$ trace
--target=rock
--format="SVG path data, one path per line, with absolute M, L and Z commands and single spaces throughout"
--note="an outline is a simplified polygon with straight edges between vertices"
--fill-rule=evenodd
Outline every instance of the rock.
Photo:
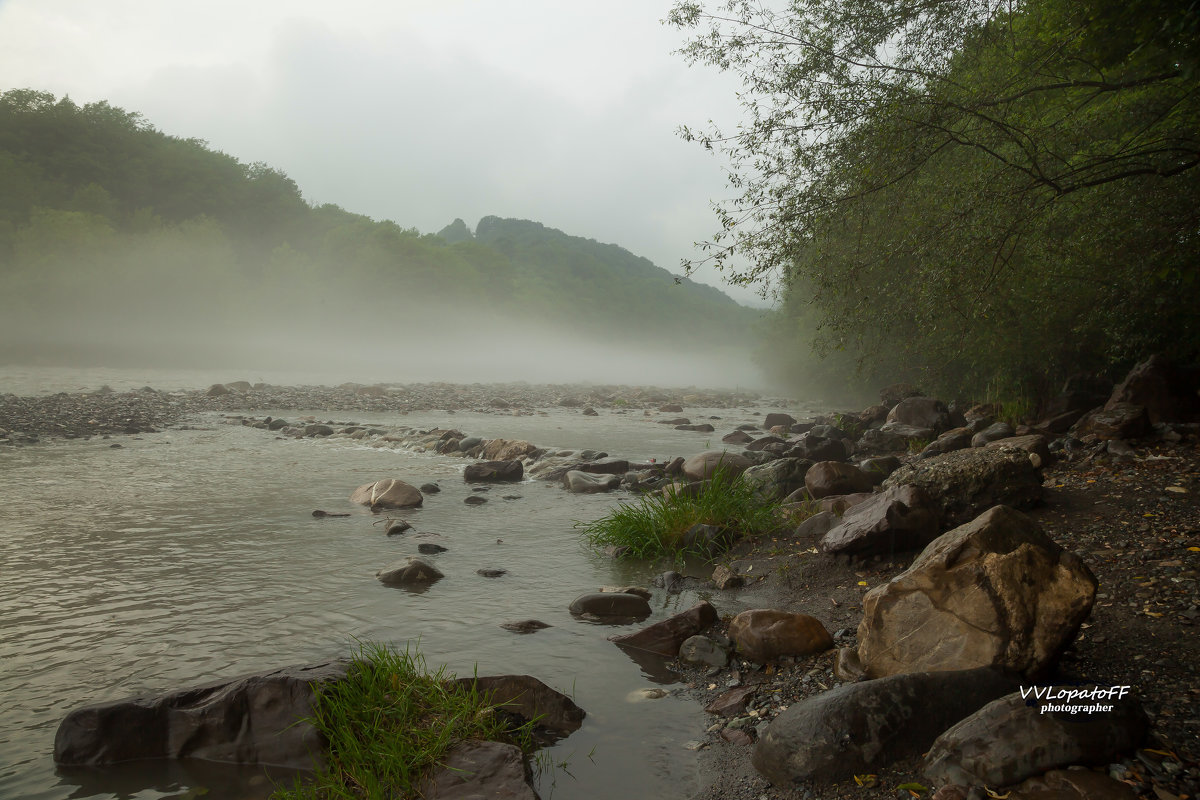
M 623 617 L 644 618 L 652 612 L 646 599 L 637 595 L 624 593 L 585 593 L 569 605 L 570 614 L 581 616 L 586 614 L 601 617 Z
M 333 435 L 334 430 L 331 426 L 323 424 L 309 424 L 304 427 L 303 432 L 303 436 L 308 437 L 325 437 Z
M 1011 437 L 990 442 L 985 446 L 990 448 L 1007 447 L 1022 450 L 1028 454 L 1035 468 L 1047 466 L 1051 463 L 1052 456 L 1046 438 L 1039 434 L 1031 434 Z
M 832 511 L 820 511 L 802 522 L 795 530 L 795 537 L 802 541 L 814 541 L 825 535 L 829 530 L 839 524 L 840 517 Z
M 683 411 L 683 407 L 677 404 L 664 404 L 658 408 L 658 411 L 664 413 L 680 413 Z
M 530 455 L 539 448 L 527 441 L 517 440 L 495 439 L 486 444 L 480 454 L 483 459 L 490 461 L 505 462 L 512 461 L 521 457 Z
M 676 430 L 711 433 L 716 430 L 710 423 L 702 423 L 700 424 L 693 424 L 679 425 L 675 426 Z
M 609 637 L 609 640 L 620 646 L 635 649 L 669 658 L 673 658 L 677 656 L 684 641 L 708 628 L 717 621 L 717 613 L 713 606 L 705 601 L 634 633 Z
M 778 436 L 773 435 L 769 435 L 752 440 L 744 449 L 750 452 L 762 451 L 777 445 L 785 445 L 785 440 Z
M 724 692 L 708 704 L 705 708 L 706 712 L 726 717 L 733 717 L 743 714 L 746 710 L 749 699 L 757 692 L 758 686 L 752 685 L 730 689 Z
M 888 477 L 882 485 L 884 489 L 902 485 L 912 485 L 923 489 L 939 508 L 943 527 L 964 524 L 998 503 L 1027 510 L 1040 501 L 1042 494 L 1042 477 L 1023 451 L 999 447 L 960 450 L 905 465 Z
M 522 462 L 518 460 L 505 460 L 503 461 L 490 461 L 478 462 L 467 465 L 464 471 L 464 482 L 486 482 L 519 481 L 523 478 L 524 470 Z
M 528 620 L 512 621 L 501 623 L 500 627 L 504 629 L 523 634 L 531 633 L 553 626 L 535 619 L 526 619 Z
M 621 476 L 630 470 L 630 463 L 627 459 L 611 458 L 604 458 L 591 461 L 583 462 L 578 464 L 575 469 L 579 471 L 594 474 L 604 474 Z
M 636 595 L 648 601 L 653 596 L 651 591 L 643 587 L 633 586 L 614 586 L 612 587 L 606 586 L 599 589 L 600 592 L 606 592 L 623 593 Z
M 532 772 L 520 748 L 514 745 L 491 741 L 467 740 L 454 744 L 445 755 L 441 766 L 422 784 L 420 796 L 442 800 L 476 800 L 480 798 L 502 798 L 514 800 L 538 800 L 532 784 Z
M 829 496 L 819 499 L 818 508 L 822 511 L 828 511 L 840 517 L 846 514 L 848 510 L 872 499 L 876 495 L 871 492 L 858 492 L 850 494 Z
M 1064 769 L 1050 771 L 1041 776 L 1028 779 L 1017 786 L 1009 795 L 1010 800 L 1135 800 L 1137 793 L 1129 784 L 1086 769 Z
M 1072 434 L 1079 438 L 1090 435 L 1102 440 L 1142 438 L 1152 430 L 1150 419 L 1145 406 L 1129 403 L 1110 403 L 1102 408 L 1093 410 L 1082 417 L 1071 429 Z
M 834 676 L 842 682 L 851 683 L 867 679 L 866 678 L 855 647 L 840 647 L 837 652 L 833 668 Z
M 422 559 L 410 556 L 404 561 L 394 563 L 377 572 L 376 576 L 379 581 L 387 585 L 412 586 L 423 586 L 432 584 L 443 577 L 442 573 L 430 564 Z
M 680 646 L 678 656 L 684 664 L 693 665 L 705 665 L 722 668 L 728 664 L 729 658 L 728 652 L 712 639 L 701 634 L 687 638 Z
M 210 397 L 217 397 L 231 394 L 231 391 L 224 384 L 212 384 L 206 392 L 206 395 Z
M 1041 701 L 1023 698 L 1020 691 L 994 701 L 947 730 L 932 744 L 924 762 L 923 773 L 932 780 L 970 785 L 1008 786 L 1050 770 L 1075 764 L 1106 764 L 1119 754 L 1135 749 L 1143 742 L 1148 729 L 1148 721 L 1138 701 L 1130 695 L 1122 698 L 1059 700 L 1056 705 L 1105 705 L 1112 709 L 1090 713 L 1050 712 Z M 1110 687 L 1070 686 L 1050 688 L 1054 691 L 1065 690 L 1087 691 L 1097 687 L 1107 692 Z
M 754 751 L 751 763 L 768 780 L 780 787 L 810 780 L 839 781 L 861 773 L 873 773 L 894 762 L 919 757 L 945 729 L 1015 687 L 1013 681 L 992 670 L 969 670 L 952 672 L 921 672 L 838 686 L 789 706 L 770 723 Z
M 973 443 L 973 435 L 970 429 L 966 427 L 960 427 L 951 429 L 943 433 L 935 440 L 926 446 L 919 454 L 921 458 L 925 458 L 971 447 Z
M 785 413 L 775 412 L 766 414 L 763 423 L 763 427 L 768 430 L 777 426 L 784 426 L 789 428 L 797 422 L 793 417 Z
M 972 436 L 971 441 L 971 447 L 982 447 L 993 441 L 1009 438 L 1014 436 L 1015 432 L 1011 425 L 1005 422 L 995 422 Z
M 476 574 L 488 578 L 496 578 L 507 574 L 507 570 L 495 568 L 482 568 L 476 570 Z
M 386 527 L 385 534 L 388 536 L 400 535 L 412 528 L 411 524 L 404 520 L 392 520 Z
M 323 739 L 306 720 L 312 715 L 313 686 L 344 678 L 349 662 L 334 661 L 315 665 L 292 667 L 220 681 L 155 696 L 141 696 L 72 710 L 58 727 L 54 745 L 54 762 L 64 766 L 100 766 L 142 759 L 189 758 L 238 764 L 265 764 L 312 770 L 312 754 L 323 750 Z
M 703 480 L 711 478 L 714 472 L 720 467 L 732 474 L 739 475 L 746 469 L 751 466 L 751 462 L 742 455 L 726 451 L 708 450 L 686 459 L 682 464 L 681 468 L 684 475 L 693 480 Z
M 805 459 L 795 458 L 779 458 L 766 463 L 749 467 L 742 473 L 742 481 L 752 487 L 757 494 L 767 500 L 780 500 L 795 491 L 805 486 L 805 476 L 813 463 Z
M 841 522 L 826 533 L 821 540 L 820 549 L 827 553 L 852 555 L 858 557 L 924 548 L 940 533 L 938 509 L 923 490 L 914 486 L 896 486 L 888 489 L 846 510 Z
M 425 542 L 418 544 L 418 552 L 425 554 L 435 554 L 447 551 L 447 548 L 437 544 Z
M 725 435 L 721 440 L 723 443 L 739 445 L 740 444 L 746 444 L 753 441 L 753 437 L 743 431 L 737 430 Z
M 611 491 L 620 487 L 621 479 L 618 475 L 588 473 L 577 470 L 569 470 L 564 475 L 562 480 L 564 488 L 571 493 L 598 493 Z
M 789 455 L 795 457 L 801 457 L 815 462 L 826 461 L 843 461 L 849 457 L 853 451 L 853 444 L 838 430 L 829 426 L 816 426 L 807 433 L 799 437 Z
M 933 439 L 936 434 L 932 428 L 918 428 L 898 423 L 889 423 L 878 429 L 867 429 L 862 435 L 857 445 L 859 449 L 886 452 L 907 451 L 912 441 L 917 440 L 928 441 Z
M 1172 366 L 1163 356 L 1155 355 L 1133 367 L 1121 384 L 1115 387 L 1105 406 L 1106 410 L 1126 404 L 1142 406 L 1146 411 L 1149 421 L 1153 424 L 1168 422 L 1185 422 L 1200 418 L 1200 372 L 1195 369 L 1182 369 Z
M 459 443 L 460 450 L 465 453 L 477 447 L 483 446 L 483 441 L 480 437 L 473 436 L 462 438 Z
M 832 495 L 840 495 L 861 492 L 869 492 L 872 488 L 872 482 L 869 476 L 853 465 L 838 461 L 822 461 L 813 465 L 806 471 L 804 480 L 806 489 L 812 498 L 817 499 Z
M 748 660 L 761 663 L 773 661 L 782 656 L 808 656 L 834 647 L 832 637 L 819 620 L 807 615 L 771 609 L 752 609 L 738 614 L 729 625 L 728 635 L 736 644 L 739 652 Z
M 440 492 L 441 490 L 439 485 L 435 483 L 425 483 L 420 486 L 419 489 L 423 494 L 435 494 Z
M 480 694 L 489 696 L 493 707 L 517 716 L 524 722 L 535 722 L 535 727 L 562 735 L 570 734 L 580 728 L 587 713 L 564 694 L 553 689 L 538 679 L 528 675 L 497 675 L 469 678 L 459 678 L 454 683 L 460 686 L 471 687 Z
M 906 571 L 864 595 L 863 618 L 858 628 L 859 656 L 867 675 L 877 677 L 907 672 L 951 670 L 993 666 L 1034 678 L 1048 671 L 1090 612 L 1098 583 L 1077 555 L 1066 551 L 1046 536 L 1032 519 L 1006 506 L 998 506 L 931 542 Z
M 897 456 L 880 456 L 866 459 L 859 463 L 858 467 L 871 478 L 873 484 L 879 484 L 903 464 Z
M 901 400 L 892 408 L 887 417 L 885 425 L 894 423 L 927 429 L 933 429 L 936 433 L 950 428 L 950 417 L 948 409 L 942 401 L 932 398 L 917 396 L 912 396 Z
M 728 590 L 742 587 L 745 583 L 744 578 L 729 568 L 723 565 L 720 565 L 715 568 L 711 579 L 715 587 L 719 590 Z
M 409 484 L 397 479 L 384 479 L 371 484 L 361 486 L 353 492 L 350 501 L 377 509 L 404 508 L 418 507 L 422 505 L 423 498 L 419 490 Z
M 598 416 L 598 412 L 592 407 L 588 406 L 583 409 L 581 413 L 586 416 Z

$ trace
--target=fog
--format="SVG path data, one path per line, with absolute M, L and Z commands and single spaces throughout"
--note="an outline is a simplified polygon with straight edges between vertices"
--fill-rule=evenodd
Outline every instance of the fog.
M 764 377 L 749 355 L 749 333 L 733 341 L 707 331 L 701 317 L 690 331 L 660 320 L 622 321 L 619 309 L 594 308 L 587 300 L 540 308 L 466 284 L 455 291 L 406 291 L 403 275 L 383 286 L 346 268 L 327 265 L 290 279 L 267 269 L 253 279 L 233 268 L 206 263 L 203 256 L 122 251 L 25 265 L 0 276 L 0 365 L 227 370 L 227 380 L 286 374 L 303 383 L 380 382 L 580 382 L 727 388 L 762 386 Z

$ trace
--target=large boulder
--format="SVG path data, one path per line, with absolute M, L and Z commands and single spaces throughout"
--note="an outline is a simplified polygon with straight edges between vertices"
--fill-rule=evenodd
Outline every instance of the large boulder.
M 1106 411 L 1122 404 L 1132 404 L 1144 407 L 1151 423 L 1191 421 L 1200 416 L 1200 372 L 1195 369 L 1181 369 L 1173 366 L 1162 356 L 1154 355 L 1134 367 L 1113 391 L 1105 406 Z
M 570 613 L 577 616 L 585 615 L 604 618 L 639 618 L 643 619 L 651 613 L 651 608 L 646 598 L 636 594 L 620 592 L 600 592 L 584 594 L 574 600 L 569 607 Z
M 914 486 L 897 486 L 871 496 L 863 502 L 848 508 L 839 524 L 829 530 L 821 539 L 820 547 L 824 552 L 862 557 L 870 555 L 923 548 L 937 536 L 940 530 L 938 510 L 923 490 Z
M 815 461 L 845 461 L 854 452 L 854 445 L 840 430 L 828 425 L 817 426 L 797 439 L 789 454 Z
M 519 717 L 522 722 L 534 722 L 536 727 L 560 735 L 566 735 L 580 728 L 587 713 L 566 695 L 553 689 L 538 679 L 528 675 L 497 675 L 456 679 L 455 683 L 489 697 L 491 706 Z
M 423 502 L 423 496 L 417 488 L 398 479 L 385 479 L 357 488 L 350 497 L 351 502 L 368 506 L 374 509 L 389 509 L 419 507 Z
M 942 733 L 930 748 L 924 763 L 924 774 L 936 782 L 949 782 L 965 785 L 1008 786 L 1055 768 L 1081 764 L 1107 764 L 1120 754 L 1140 746 L 1148 730 L 1148 721 L 1140 704 L 1133 696 L 1116 697 L 1124 687 L 1070 685 L 1028 687 L 994 701 Z M 1036 700 L 1031 693 L 1034 689 L 1056 693 L 1061 691 L 1093 694 L 1075 694 L 1073 699 Z M 1073 711 L 1054 711 L 1061 706 L 1072 707 Z
M 423 782 L 420 796 L 440 800 L 477 800 L 481 798 L 503 798 L 507 800 L 539 800 L 532 784 L 532 771 L 520 748 L 514 745 L 491 741 L 467 740 L 456 743 L 448 750 L 438 768 Z
M 867 676 L 878 677 L 906 672 L 955 670 L 991 666 L 1033 677 L 1044 674 L 1074 637 L 1092 607 L 1098 582 L 1079 557 L 1055 544 L 1029 517 L 1006 506 L 996 506 L 971 522 L 948 532 L 928 545 L 906 571 L 866 594 L 858 634 L 858 654 Z
M 348 661 L 333 661 L 315 665 L 290 667 L 216 682 L 154 696 L 142 696 L 80 708 L 70 712 L 57 729 L 54 747 L 54 761 L 65 766 L 98 766 L 143 759 L 189 758 L 238 764 L 260 764 L 312 769 L 314 754 L 323 750 L 322 736 L 305 720 L 311 716 L 315 686 L 345 677 Z
M 619 487 L 621 482 L 621 477 L 617 475 L 589 473 L 574 469 L 566 472 L 562 479 L 563 486 L 571 493 L 599 493 L 611 491 Z
M 484 461 L 468 464 L 464 470 L 464 482 L 482 482 L 521 481 L 524 474 L 523 462 L 515 460 Z
M 916 486 L 924 490 L 939 507 L 943 527 L 959 525 L 969 521 L 991 507 L 1001 504 L 1024 510 L 1035 506 L 1042 497 L 1042 480 L 1040 472 L 1032 463 L 1027 453 L 1016 449 L 1002 447 L 965 449 L 922 460 L 902 467 L 890 475 L 882 484 L 884 489 L 904 485 Z
M 854 465 L 838 461 L 823 461 L 810 466 L 805 475 L 804 484 L 811 498 L 818 499 L 829 496 L 850 494 L 871 491 L 873 484 L 872 478 Z
M 483 448 L 480 455 L 483 459 L 491 461 L 510 461 L 533 453 L 539 448 L 527 441 L 517 440 L 496 439 L 488 442 Z
M 759 496 L 769 500 L 780 500 L 797 490 L 804 487 L 806 474 L 812 466 L 812 462 L 805 459 L 795 458 L 779 458 L 763 464 L 749 467 L 742 474 L 742 481 L 752 487 Z
M 920 453 L 920 458 L 926 458 L 967 448 L 972 446 L 973 435 L 968 427 L 960 427 L 951 429 L 943 433 L 935 440 L 927 445 Z
M 1147 435 L 1152 429 L 1149 415 L 1145 407 L 1139 404 L 1119 402 L 1111 402 L 1103 407 L 1087 413 L 1072 426 L 1071 430 L 1076 437 L 1094 436 L 1101 440 L 1114 440 L 1135 439 Z
M 877 429 L 869 429 L 864 432 L 858 443 L 859 448 L 866 450 L 888 452 L 896 452 L 908 450 L 914 441 L 929 442 L 937 435 L 935 429 L 909 425 L 904 423 L 893 422 L 888 423 Z
M 917 396 L 912 396 L 901 400 L 890 411 L 886 419 L 887 424 L 895 423 L 912 426 L 918 428 L 932 429 L 938 433 L 950 428 L 950 416 L 947 406 L 941 401 L 933 398 Z
M 611 641 L 623 647 L 631 648 L 670 658 L 678 657 L 682 643 L 691 637 L 699 634 L 717 621 L 717 613 L 714 607 L 705 600 L 692 607 L 634 633 L 609 637 Z
M 750 461 L 742 455 L 726 451 L 709 450 L 689 457 L 682 463 L 682 472 L 689 478 L 693 480 L 704 480 L 710 478 L 719 467 L 734 474 L 739 474 L 752 465 Z
M 782 656 L 805 656 L 815 654 L 834 647 L 832 637 L 820 621 L 808 615 L 772 609 L 752 609 L 736 615 L 729 625 L 728 635 L 736 643 L 738 651 L 749 660 L 762 663 L 775 660 Z
M 991 424 L 974 434 L 971 439 L 970 444 L 973 447 L 982 447 L 991 442 L 1012 437 L 1016 434 L 1014 430 L 1007 422 L 999 421 Z
M 913 673 L 858 683 L 846 683 L 791 705 L 770 723 L 754 750 L 752 762 L 757 770 L 773 784 L 783 787 L 810 780 L 839 781 L 860 773 L 873 773 L 893 762 L 919 757 L 942 732 L 992 700 L 1016 689 L 1013 680 L 992 669 L 979 669 L 966 671 Z

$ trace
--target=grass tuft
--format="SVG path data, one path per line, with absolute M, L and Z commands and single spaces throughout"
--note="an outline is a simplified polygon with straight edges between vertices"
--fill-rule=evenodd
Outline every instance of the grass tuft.
M 325 765 L 316 772 L 315 780 L 275 790 L 271 800 L 393 800 L 419 796 L 421 784 L 454 744 L 467 738 L 511 742 L 528 752 L 532 749 L 531 723 L 513 730 L 504 715 L 495 713 L 489 698 L 470 686 L 455 685 L 443 666 L 431 674 L 419 653 L 407 648 L 401 652 L 380 644 L 361 643 L 345 679 L 318 686 L 313 715 L 309 720 L 328 742 Z
M 681 558 L 689 555 L 711 558 L 711 553 L 687 550 L 683 537 L 692 526 L 701 523 L 729 529 L 738 537 L 753 537 L 777 529 L 780 524 L 778 501 L 763 499 L 737 475 L 719 468 L 708 481 L 703 482 L 695 489 L 688 487 L 681 491 L 643 495 L 636 503 L 622 503 L 606 516 L 588 523 L 576 523 L 590 546 L 598 549 L 608 546 L 624 547 L 626 557 L 652 559 L 666 555 Z

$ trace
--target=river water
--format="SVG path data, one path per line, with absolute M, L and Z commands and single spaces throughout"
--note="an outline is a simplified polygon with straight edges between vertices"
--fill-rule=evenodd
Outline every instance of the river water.
M 0 450 L 0 798 L 262 798 L 273 781 L 252 770 L 220 769 L 197 763 L 135 765 L 100 771 L 58 770 L 51 758 L 55 728 L 66 712 L 80 705 L 350 654 L 356 639 L 416 646 L 428 662 L 461 674 L 529 673 L 570 695 L 589 713 L 582 729 L 543 753 L 538 781 L 543 798 L 686 797 L 698 788 L 694 753 L 683 744 L 701 738 L 708 722 L 697 704 L 677 695 L 637 703 L 630 694 L 647 687 L 677 688 L 672 673 L 657 664 L 638 664 L 605 637 L 634 629 L 573 620 L 566 608 L 577 595 L 614 583 L 648 585 L 663 565 L 615 562 L 586 549 L 572 523 L 599 517 L 629 495 L 569 495 L 558 487 L 532 481 L 492 487 L 483 506 L 464 505 L 472 488 L 462 480 L 463 459 L 374 447 L 348 439 L 285 439 L 209 414 L 188 421 L 194 428 L 108 439 L 57 441 Z M 410 427 L 455 427 L 471 435 L 527 439 L 541 446 L 601 449 L 632 460 L 698 453 L 736 425 L 778 408 L 763 408 L 684 410 L 694 422 L 713 415 L 716 434 L 676 431 L 634 412 L 587 418 L 565 408 L 534 416 L 433 412 L 400 416 L 339 412 L 334 421 Z M 403 513 L 415 530 L 388 538 L 369 511 L 347 501 L 354 487 L 387 477 L 442 486 L 421 508 Z M 170 381 L 162 375 L 0 371 L 0 393 L 153 385 L 171 388 L 211 384 L 208 375 Z M 449 550 L 431 558 L 447 577 L 420 594 L 382 586 L 374 571 L 414 553 L 420 541 L 435 541 Z M 652 622 L 696 603 L 705 593 L 657 593 Z M 528 636 L 502 630 L 501 621 L 537 617 L 553 626 Z M 712 600 L 723 614 L 742 610 L 736 594 L 724 593 Z M 475 573 L 484 567 L 508 572 L 491 580 Z M 313 519 L 317 508 L 351 517 Z

